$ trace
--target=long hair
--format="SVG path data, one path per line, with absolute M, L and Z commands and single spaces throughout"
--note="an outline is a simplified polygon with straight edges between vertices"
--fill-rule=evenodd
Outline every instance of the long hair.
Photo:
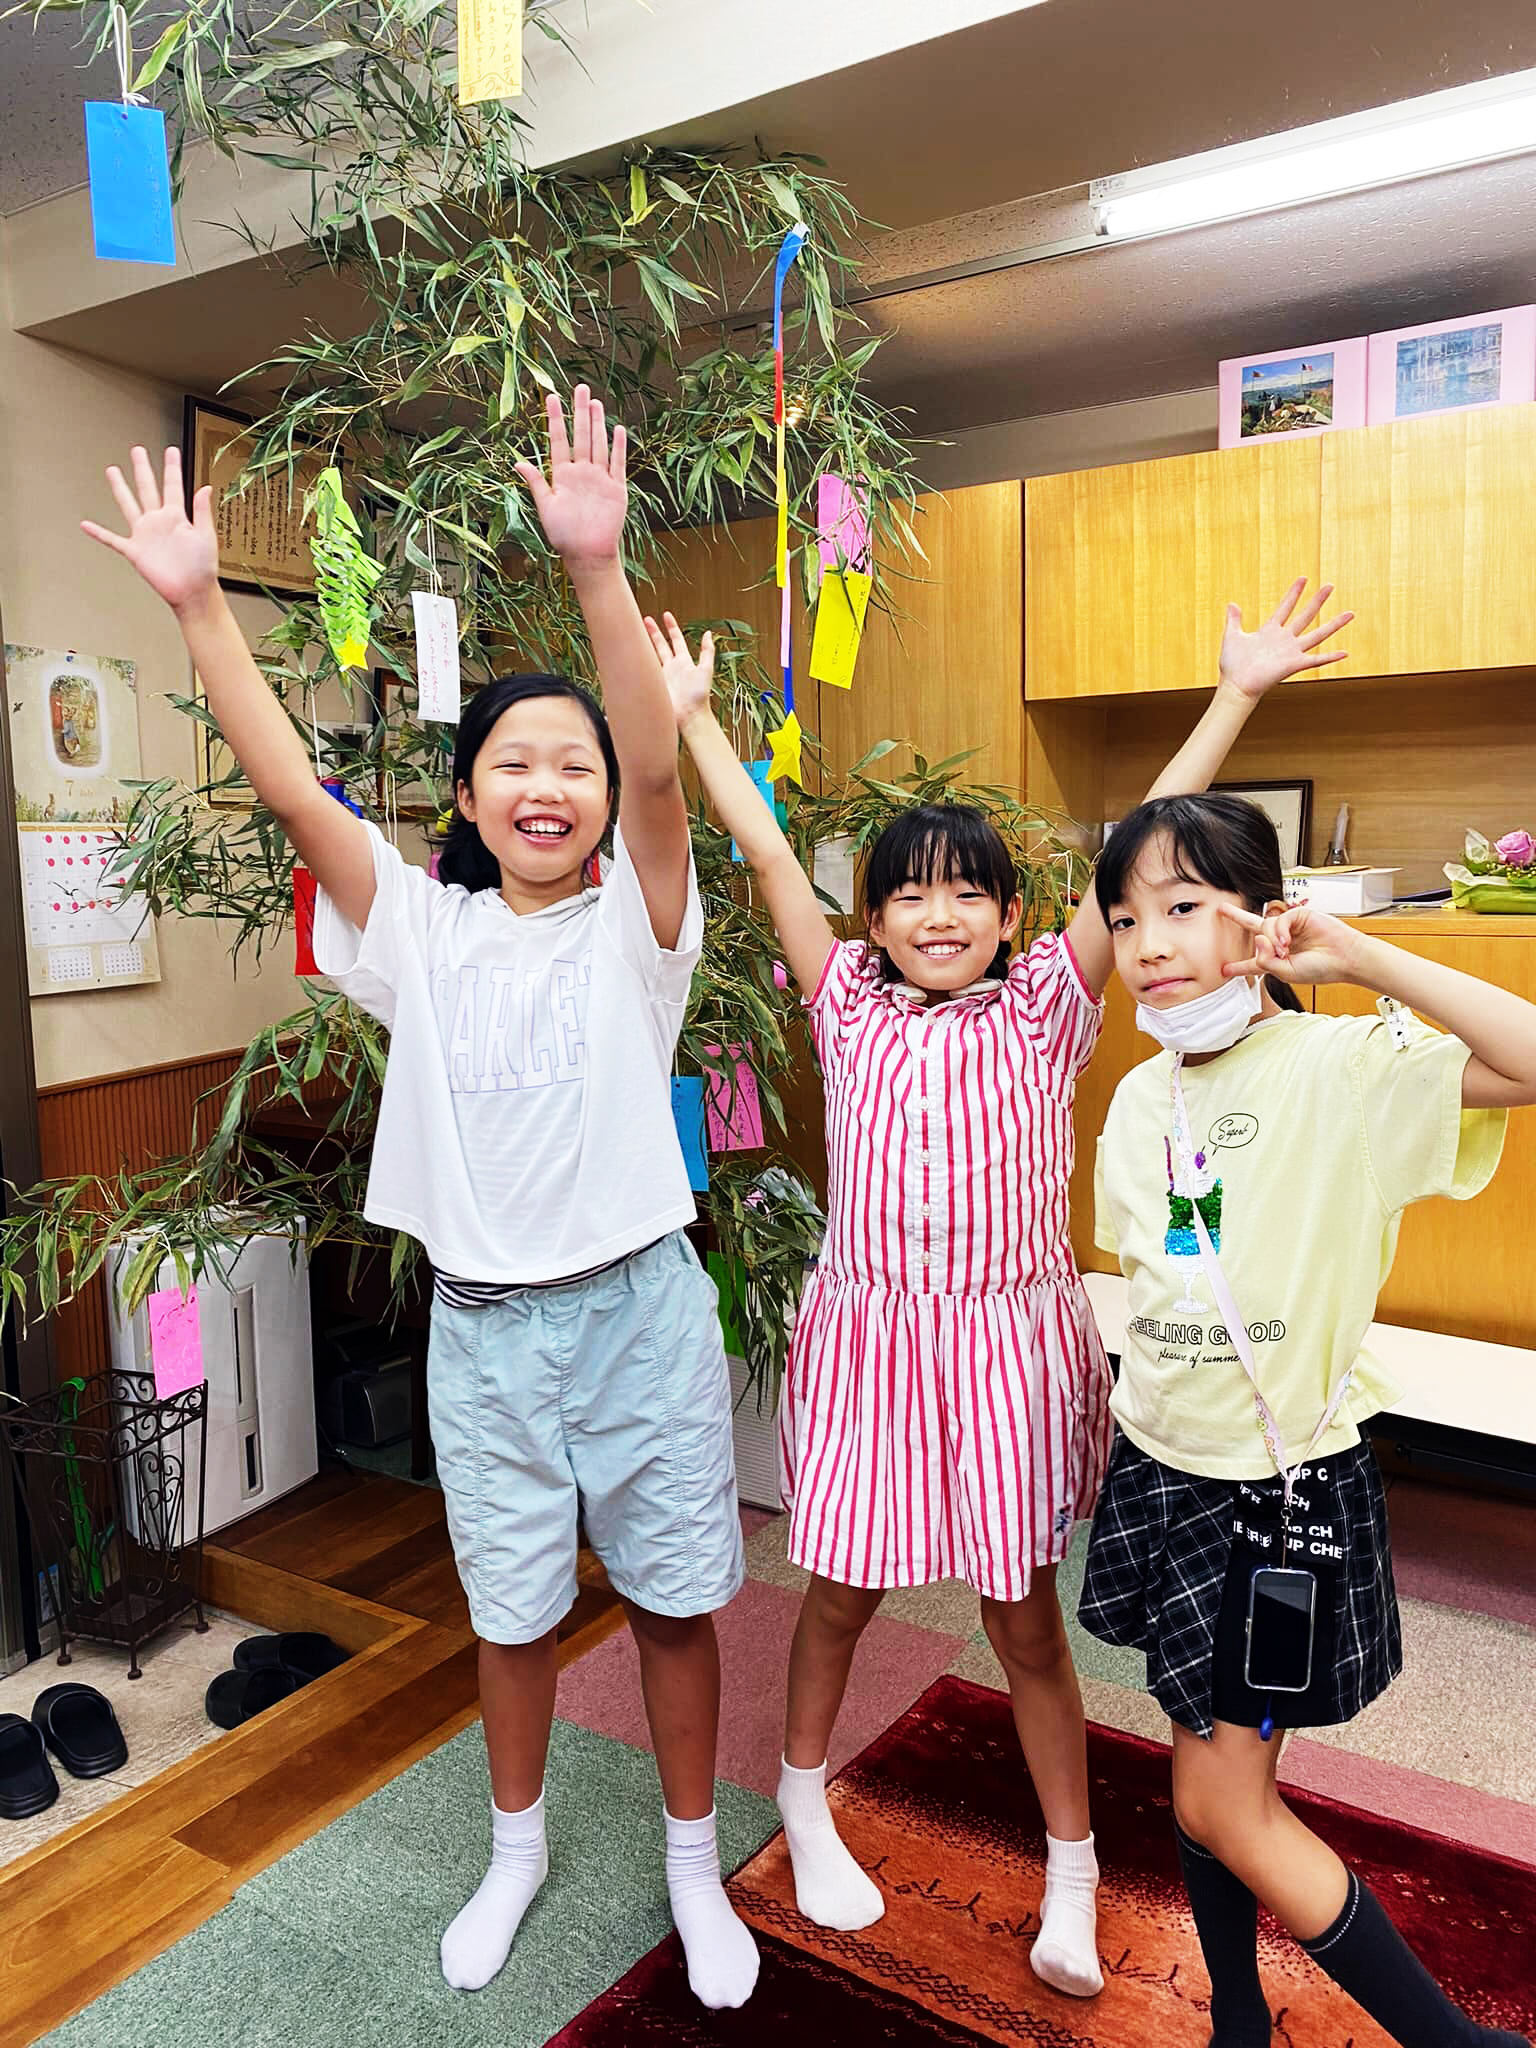
M 1140 805 L 1116 826 L 1098 862 L 1094 878 L 1095 895 L 1107 924 L 1114 908 L 1122 902 L 1143 853 L 1151 842 L 1165 836 L 1171 846 L 1175 876 L 1236 895 L 1250 912 L 1262 915 L 1270 903 L 1285 900 L 1278 837 L 1273 822 L 1258 806 L 1245 799 L 1220 793 L 1153 798 Z M 1268 975 L 1264 984 L 1279 1007 L 1299 1012 L 1303 1006 L 1293 987 Z
M 470 698 L 458 727 L 452 769 L 454 812 L 439 856 L 438 873 L 444 882 L 457 884 L 472 892 L 501 887 L 501 868 L 496 856 L 485 846 L 477 826 L 462 814 L 458 802 L 459 785 L 472 785 L 473 765 L 496 723 L 511 706 L 538 697 L 564 697 L 578 704 L 590 720 L 603 757 L 609 788 L 609 824 L 616 818 L 620 789 L 619 765 L 606 717 L 592 694 L 568 679 L 550 674 L 508 675 L 492 680 Z
M 965 881 L 991 897 L 1004 915 L 1019 889 L 1012 859 L 1000 834 L 980 810 L 959 804 L 915 805 L 892 820 L 874 844 L 865 873 L 864 892 L 866 919 L 872 919 L 907 882 Z M 1009 947 L 1001 943 L 987 973 L 999 979 L 1007 974 Z M 882 975 L 885 980 L 900 979 L 888 956 L 882 954 Z

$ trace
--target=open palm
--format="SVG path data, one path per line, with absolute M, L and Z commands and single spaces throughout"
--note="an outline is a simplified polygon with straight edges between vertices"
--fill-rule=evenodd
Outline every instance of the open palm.
M 1289 677 L 1346 660 L 1348 650 L 1316 651 L 1355 617 L 1352 612 L 1343 612 L 1320 627 L 1315 623 L 1334 587 L 1322 584 L 1297 614 L 1306 586 L 1306 578 L 1297 578 L 1272 615 L 1252 633 L 1243 629 L 1241 607 L 1230 603 L 1220 654 L 1221 682 L 1255 700 Z
M 177 609 L 215 586 L 218 572 L 218 541 L 211 508 L 211 488 L 205 485 L 195 496 L 191 520 L 186 513 L 180 452 L 173 448 L 165 452 L 162 483 L 157 480 L 146 450 L 136 446 L 131 452 L 135 486 L 130 487 L 117 465 L 107 468 L 107 481 L 130 530 L 126 537 L 90 521 L 81 521 L 82 531 L 126 559 L 165 602 Z
M 703 633 L 697 663 L 691 656 L 684 633 L 673 615 L 667 612 L 660 627 L 653 618 L 646 616 L 645 626 L 657 655 L 672 703 L 675 717 L 680 729 L 694 713 L 708 707 L 711 701 L 714 655 L 712 633 Z
M 548 397 L 549 477 L 534 463 L 517 463 L 516 473 L 528 487 L 549 543 L 569 565 L 617 558 L 627 504 L 625 429 L 615 425 L 610 449 L 602 404 L 592 399 L 588 386 L 578 385 L 572 395 L 572 419 L 568 435 L 563 404 L 556 393 Z

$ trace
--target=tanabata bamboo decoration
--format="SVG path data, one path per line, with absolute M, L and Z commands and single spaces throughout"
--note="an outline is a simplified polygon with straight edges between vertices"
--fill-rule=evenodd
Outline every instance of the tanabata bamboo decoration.
M 316 572 L 321 618 L 332 653 L 343 671 L 365 666 L 373 614 L 372 593 L 383 573 L 382 566 L 364 551 L 358 522 L 345 498 L 339 470 L 332 465 L 322 472 L 309 496 L 305 512 L 313 512 L 314 526 L 310 544 Z

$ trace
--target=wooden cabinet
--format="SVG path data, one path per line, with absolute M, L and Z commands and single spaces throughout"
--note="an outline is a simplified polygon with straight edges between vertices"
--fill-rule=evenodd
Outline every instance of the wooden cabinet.
M 1536 579 L 1528 533 L 1536 466 L 1536 404 L 1399 422 L 1323 436 L 1035 479 L 1025 485 L 1025 695 L 1030 702 L 1203 689 L 1213 682 L 1226 602 L 1237 602 L 1253 625 L 1298 574 L 1334 582 L 1337 604 L 1358 614 L 1346 637 L 1351 659 L 1328 672 L 1334 677 L 1438 674 L 1536 665 Z
M 1503 1158 L 1491 1186 L 1471 1202 L 1431 1201 L 1410 1208 L 1403 1220 L 1397 1256 L 1377 1316 L 1382 1322 L 1526 1348 L 1536 1348 L 1536 1261 L 1531 1258 L 1529 1221 L 1536 1182 L 1536 1109 L 1512 1110 Z M 1361 926 L 1422 957 L 1432 958 L 1536 1001 L 1536 917 L 1483 917 L 1447 912 L 1430 914 L 1405 913 L 1367 921 Z M 1075 1120 L 1078 1155 L 1072 1186 L 1072 1239 L 1082 1270 L 1116 1272 L 1117 1264 L 1093 1247 L 1093 1171 L 1096 1142 L 1115 1089 L 1123 1075 L 1156 1052 L 1152 1040 L 1135 1033 L 1133 1004 L 1117 979 L 1108 992 L 1104 1033 L 1094 1058 L 1079 1083 Z M 1376 999 L 1363 989 L 1329 986 L 1303 992 L 1306 1003 L 1320 1014 L 1370 1014 Z
M 1530 545 L 1531 503 L 1536 484 L 1536 404 L 1399 422 L 1321 437 L 1322 565 L 1337 586 L 1339 602 L 1359 614 L 1348 634 L 1350 657 L 1334 674 L 1391 676 L 1522 667 L 1536 663 L 1536 575 Z
M 1318 575 L 1321 475 L 1318 442 L 1284 442 L 1029 480 L 1025 486 L 1025 694 L 1030 701 L 1211 688 L 1227 602 L 1239 603 L 1251 625 L 1297 575 Z

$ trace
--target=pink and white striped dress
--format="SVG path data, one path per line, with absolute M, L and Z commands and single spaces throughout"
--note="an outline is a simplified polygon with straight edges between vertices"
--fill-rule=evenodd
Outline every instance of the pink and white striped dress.
M 830 1215 L 824 1251 L 805 1291 L 790 1351 L 781 1416 L 785 1506 L 793 1511 L 788 1554 L 797 1565 L 845 1585 L 893 1588 L 957 1576 L 998 1601 L 1024 1598 L 1034 1568 L 1063 1558 L 1075 1520 L 1092 1513 L 1110 1444 L 1109 1368 L 1067 1236 L 1074 1085 L 1098 1038 L 1103 1012 L 1084 984 L 1065 937 L 1044 936 L 1013 962 L 1009 975 L 932 1007 L 880 975 L 880 956 L 860 942 L 837 943 L 807 1008 L 825 1079 Z

